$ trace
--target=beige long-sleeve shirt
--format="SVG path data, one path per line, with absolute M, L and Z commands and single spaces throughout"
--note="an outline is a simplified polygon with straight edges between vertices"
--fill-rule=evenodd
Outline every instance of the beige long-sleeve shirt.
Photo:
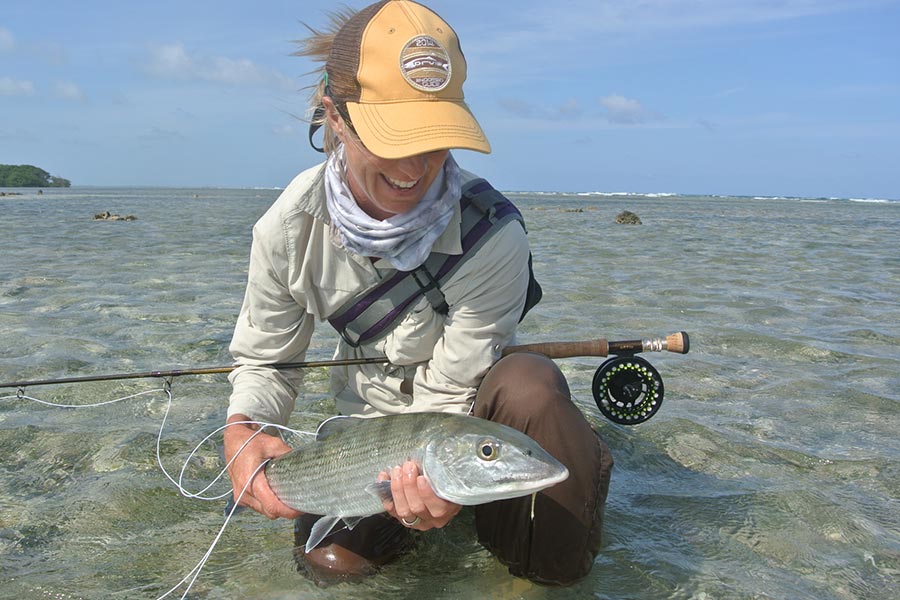
M 326 204 L 322 164 L 298 175 L 254 226 L 247 288 L 230 348 L 238 367 L 229 377 L 233 387 L 228 414 L 243 414 L 257 420 L 286 424 L 304 377 L 302 370 L 275 370 L 263 365 L 304 361 L 316 321 L 325 320 L 353 296 L 397 272 L 386 260 L 373 261 L 344 249 L 332 233 Z M 528 243 L 522 226 L 512 220 L 493 235 L 440 287 L 450 308 L 448 315 L 439 315 L 423 297 L 386 337 L 354 348 L 339 339 L 334 358 L 388 357 L 390 363 L 331 368 L 331 388 L 340 414 L 365 416 L 426 411 L 467 412 L 482 378 L 513 338 L 525 301 L 528 278 Z M 432 249 L 449 255 L 462 253 L 458 205 L 451 221 Z M 463 171 L 463 183 L 475 177 Z

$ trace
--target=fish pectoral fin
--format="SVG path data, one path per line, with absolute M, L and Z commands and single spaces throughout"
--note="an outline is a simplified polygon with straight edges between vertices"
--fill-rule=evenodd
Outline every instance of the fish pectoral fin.
M 331 531 L 341 518 L 336 516 L 324 516 L 317 520 L 311 529 L 305 548 L 305 552 L 309 552 L 321 543 L 321 542 Z
M 383 501 L 392 501 L 393 499 L 391 491 L 391 483 L 388 479 L 387 481 L 378 481 L 371 483 L 364 488 L 366 492 L 378 498 Z
M 305 548 L 305 552 L 309 552 L 319 545 L 322 541 L 334 528 L 336 524 L 342 520 L 347 529 L 351 530 L 365 517 L 347 517 L 325 516 L 317 520 L 311 529 Z

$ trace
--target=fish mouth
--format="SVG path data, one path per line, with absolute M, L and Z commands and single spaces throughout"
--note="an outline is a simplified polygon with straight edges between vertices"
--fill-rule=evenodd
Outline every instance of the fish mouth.
M 569 473 L 567 469 L 560 473 L 537 480 L 519 477 L 496 481 L 496 486 L 489 490 L 477 491 L 470 489 L 462 493 L 451 492 L 447 490 L 435 490 L 438 496 L 449 501 L 464 505 L 476 505 L 501 500 L 513 499 L 531 495 L 557 484 L 567 479 Z
M 569 472 L 567 468 L 563 466 L 561 471 L 550 474 L 543 478 L 535 482 L 544 487 L 548 487 L 566 480 L 569 476 Z
M 503 484 L 515 484 L 520 483 L 542 485 L 552 485 L 565 480 L 569 474 L 568 470 L 564 466 L 562 471 L 548 474 L 545 476 L 537 479 L 527 474 L 511 475 L 498 479 L 496 483 Z
M 562 465 L 562 470 L 549 473 L 545 476 L 538 478 L 526 474 L 516 475 L 511 475 L 496 480 L 497 487 L 491 492 L 484 494 L 486 501 L 499 500 L 520 497 L 532 494 L 553 486 L 566 480 L 569 475 L 569 470 Z M 481 496 L 481 494 L 474 494 L 473 496 Z

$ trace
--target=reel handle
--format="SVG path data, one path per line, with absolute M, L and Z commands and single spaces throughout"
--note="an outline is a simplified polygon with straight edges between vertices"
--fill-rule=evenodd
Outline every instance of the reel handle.
M 610 341 L 603 339 L 573 342 L 549 342 L 510 346 L 502 351 L 503 356 L 516 352 L 534 352 L 543 354 L 552 359 L 586 356 L 593 356 L 606 357 L 612 354 L 632 354 L 644 351 L 653 351 L 657 352 L 666 351 L 682 354 L 688 353 L 690 347 L 688 333 L 681 331 L 667 336 L 665 339 L 659 338 L 624 341 Z

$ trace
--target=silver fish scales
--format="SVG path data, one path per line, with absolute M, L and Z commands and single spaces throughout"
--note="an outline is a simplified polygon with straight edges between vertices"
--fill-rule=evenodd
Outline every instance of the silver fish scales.
M 507 426 L 474 417 L 447 413 L 413 413 L 373 418 L 336 417 L 321 424 L 315 441 L 306 442 L 268 464 L 265 471 L 269 484 L 281 501 L 301 512 L 324 515 L 313 527 L 306 549 L 313 549 L 341 519 L 351 528 L 363 517 L 383 512 L 383 500 L 390 497 L 390 483 L 377 481 L 378 474 L 408 460 L 415 461 L 439 497 L 462 505 L 473 505 L 532 494 L 566 479 L 568 470 L 525 434 Z

